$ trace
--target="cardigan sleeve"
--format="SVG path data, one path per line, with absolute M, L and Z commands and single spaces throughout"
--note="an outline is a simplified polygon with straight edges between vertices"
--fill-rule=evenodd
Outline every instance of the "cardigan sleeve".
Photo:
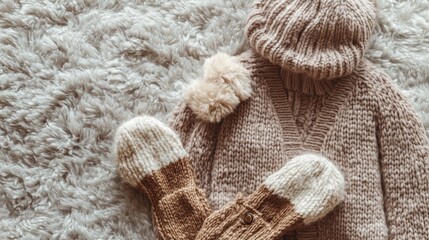
M 402 96 L 398 89 L 390 84 L 379 92 L 380 100 L 378 118 L 378 131 L 379 153 L 381 172 L 384 194 L 384 200 L 386 215 L 386 219 L 389 229 L 389 239 L 426 239 L 429 234 L 429 153 L 428 140 L 425 134 L 424 127 L 406 98 Z

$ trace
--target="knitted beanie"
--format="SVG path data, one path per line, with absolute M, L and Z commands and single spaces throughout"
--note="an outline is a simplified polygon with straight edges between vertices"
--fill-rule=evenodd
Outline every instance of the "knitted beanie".
M 368 0 L 277 0 L 257 0 L 254 4 L 246 26 L 246 32 L 248 40 L 255 51 L 272 62 L 292 72 L 299 73 L 304 73 L 309 77 L 315 79 L 330 79 L 350 74 L 355 69 L 362 59 L 367 41 L 371 35 L 375 20 L 375 8 L 374 3 Z

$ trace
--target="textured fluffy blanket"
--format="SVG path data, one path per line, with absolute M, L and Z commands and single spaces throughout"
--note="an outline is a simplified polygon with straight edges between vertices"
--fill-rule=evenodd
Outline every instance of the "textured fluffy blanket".
M 180 97 L 181 92 L 188 82 L 201 74 L 202 61 L 219 50 L 233 55 L 244 51 L 248 46 L 243 35 L 243 25 L 250 4 L 248 0 L 101 0 L 0 0 L 0 239 L 154 239 L 146 200 L 140 193 L 120 181 L 115 171 L 115 161 L 111 153 L 112 138 L 119 124 L 137 115 L 150 114 L 163 119 Z M 368 51 L 368 58 L 387 71 L 411 100 L 429 130 L 429 2 L 425 0 L 382 0 L 379 4 L 379 26 Z

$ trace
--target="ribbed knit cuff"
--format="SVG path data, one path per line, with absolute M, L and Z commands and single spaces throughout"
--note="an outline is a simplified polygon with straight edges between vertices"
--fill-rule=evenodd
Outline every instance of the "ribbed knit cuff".
M 273 192 L 265 187 L 261 187 L 250 196 L 244 199 L 241 197 L 237 198 L 234 202 L 211 215 L 205 222 L 196 239 L 202 240 L 229 239 L 227 240 L 238 239 L 254 240 L 261 239 L 267 240 L 270 239 L 275 239 L 282 235 L 286 232 L 299 226 L 304 225 L 302 217 L 296 212 L 292 204 L 287 200 L 271 193 Z

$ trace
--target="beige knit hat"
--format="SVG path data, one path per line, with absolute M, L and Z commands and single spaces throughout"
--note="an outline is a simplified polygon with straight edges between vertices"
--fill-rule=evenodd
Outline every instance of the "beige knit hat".
M 330 79 L 350 74 L 359 63 L 363 56 L 366 44 L 372 33 L 375 20 L 375 6 L 373 1 L 365 0 L 257 0 L 254 4 L 247 23 L 246 30 L 247 37 L 252 47 L 264 57 L 290 71 L 297 73 L 304 73 L 309 77 L 315 79 Z

